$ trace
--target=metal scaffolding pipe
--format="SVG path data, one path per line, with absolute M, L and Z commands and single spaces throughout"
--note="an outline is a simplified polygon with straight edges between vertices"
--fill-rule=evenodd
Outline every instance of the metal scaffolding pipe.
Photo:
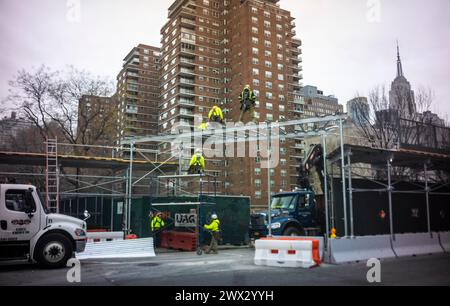
M 395 236 L 393 224 L 393 211 L 392 194 L 393 188 L 391 182 L 391 162 L 389 159 L 387 162 L 388 187 L 388 189 L 389 208 L 390 230 L 390 234 L 392 238 L 393 241 L 395 241 Z
M 348 162 L 348 166 L 347 171 L 348 171 L 349 191 L 349 199 L 350 219 L 350 233 L 351 237 L 354 237 L 354 218 L 353 213 L 354 215 L 353 208 L 353 197 L 352 178 L 352 171 L 351 156 L 351 152 L 348 152 L 347 157 Z
M 345 237 L 349 236 L 348 235 L 348 229 L 347 210 L 347 206 L 346 187 L 345 162 L 344 141 L 343 123 L 342 119 L 339 120 L 340 136 L 341 160 L 342 183 L 343 201 L 344 223 L 344 229 Z

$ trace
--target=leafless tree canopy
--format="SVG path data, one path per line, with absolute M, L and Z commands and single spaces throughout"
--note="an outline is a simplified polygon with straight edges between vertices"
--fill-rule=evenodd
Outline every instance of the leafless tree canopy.
M 354 104 L 354 111 L 358 119 L 354 123 L 361 137 L 368 139 L 374 147 L 383 148 L 393 148 L 397 146 L 401 143 L 410 144 L 415 144 L 423 140 L 425 134 L 424 130 L 418 131 L 417 126 L 430 124 L 429 119 L 424 113 L 430 111 L 434 95 L 431 90 L 422 88 L 412 97 L 409 92 L 396 88 L 390 93 L 397 97 L 397 104 L 393 106 L 385 87 L 378 87 L 370 91 L 368 98 L 368 106 L 363 103 L 358 103 Z
M 11 93 L 8 98 L 9 104 L 17 106 L 16 112 L 34 124 L 39 130 L 42 137 L 55 137 L 55 130 L 52 126 L 56 126 L 66 142 L 73 144 L 93 144 L 105 134 L 114 120 L 110 119 L 116 114 L 112 109 L 107 113 L 103 113 L 104 108 L 92 109 L 88 112 L 79 112 L 78 104 L 83 95 L 104 96 L 110 96 L 113 90 L 112 83 L 99 77 L 94 77 L 88 73 L 71 67 L 64 71 L 52 71 L 45 66 L 41 67 L 31 72 L 20 70 L 14 80 L 10 81 Z M 92 128 L 94 121 L 96 126 Z

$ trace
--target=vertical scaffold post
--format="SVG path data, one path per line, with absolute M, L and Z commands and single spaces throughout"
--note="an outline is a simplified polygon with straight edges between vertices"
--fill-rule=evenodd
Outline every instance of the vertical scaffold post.
M 271 237 L 272 235 L 272 219 L 271 198 L 271 172 L 270 174 L 271 168 L 271 123 L 267 121 L 267 174 L 268 194 L 268 223 L 269 227 L 268 232 L 269 232 L 268 236 Z
M 433 236 L 431 228 L 431 224 L 430 207 L 430 190 L 429 186 L 428 169 L 427 163 L 424 164 L 424 168 L 425 188 L 426 201 L 427 219 L 427 227 L 428 233 L 429 233 L 431 238 L 433 238 Z
M 344 223 L 344 227 L 345 237 L 349 236 L 348 235 L 348 230 L 347 209 L 347 204 L 346 187 L 345 162 L 344 141 L 344 134 L 343 123 L 342 119 L 339 120 L 340 136 L 341 158 L 341 163 L 342 181 L 343 203 Z
M 353 197 L 352 178 L 352 171 L 351 156 L 351 152 L 350 150 L 347 154 L 347 158 L 348 164 L 347 168 L 348 174 L 348 178 L 349 186 L 348 190 L 349 194 L 349 200 L 350 220 L 350 234 L 353 239 L 354 235 L 354 218 L 353 213 L 354 215 L 353 208 Z
M 326 223 L 325 221 L 326 229 L 325 242 L 327 249 L 329 245 L 329 235 L 330 231 L 329 218 L 329 213 L 328 188 L 328 184 L 327 153 L 326 138 L 324 134 L 322 134 L 321 139 L 322 137 L 323 157 L 324 181 L 324 199 L 325 213 Z
M 393 223 L 393 211 L 392 194 L 393 188 L 391 178 L 391 172 L 392 168 L 391 163 L 391 159 L 388 159 L 387 164 L 388 185 L 388 188 L 387 186 L 388 191 L 389 209 L 390 229 L 390 234 L 392 238 L 393 241 L 395 241 L 395 237 Z

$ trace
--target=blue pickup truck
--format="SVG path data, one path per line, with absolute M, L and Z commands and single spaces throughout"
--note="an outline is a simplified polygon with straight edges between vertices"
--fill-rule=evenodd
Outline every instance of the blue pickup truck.
M 323 228 L 324 218 L 323 210 L 317 202 L 313 191 L 302 189 L 298 189 L 292 192 L 279 193 L 273 196 L 271 205 L 272 213 L 272 235 L 279 236 L 320 236 L 324 232 Z M 257 239 L 268 236 L 269 231 L 268 226 L 269 220 L 267 211 L 262 212 L 251 215 L 251 221 L 249 233 L 251 239 Z

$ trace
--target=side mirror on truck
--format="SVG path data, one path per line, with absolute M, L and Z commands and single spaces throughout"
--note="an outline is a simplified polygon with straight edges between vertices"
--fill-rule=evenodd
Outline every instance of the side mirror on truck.
M 84 214 L 85 219 L 82 220 L 84 221 L 88 220 L 91 216 L 89 212 L 86 210 L 85 209 Z

